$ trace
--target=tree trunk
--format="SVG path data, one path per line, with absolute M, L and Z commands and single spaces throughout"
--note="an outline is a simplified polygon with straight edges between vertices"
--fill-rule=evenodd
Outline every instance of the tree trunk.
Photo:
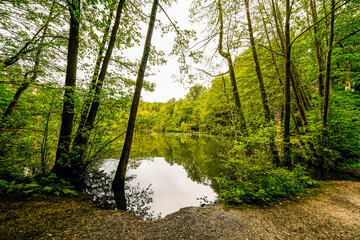
M 236 142 L 238 138 L 238 137 L 236 126 L 235 118 L 233 108 L 231 102 L 230 96 L 228 95 L 226 87 L 226 83 L 224 75 L 222 74 L 221 76 L 223 81 L 224 91 L 225 96 L 228 102 L 229 107 L 231 115 L 233 127 L 234 127 L 234 135 Z
M 41 158 L 40 162 L 41 168 L 41 172 L 43 176 L 46 176 L 47 164 L 47 158 L 49 146 L 48 145 L 48 140 L 49 124 L 50 120 L 51 112 L 53 108 L 53 104 L 55 99 L 55 93 L 50 104 L 50 106 L 46 116 L 46 124 L 45 126 L 43 139 L 41 145 Z
M 247 17 L 249 34 L 250 38 L 251 47 L 253 55 L 254 62 L 255 64 L 255 68 L 259 84 L 262 102 L 264 113 L 265 120 L 269 126 L 272 121 L 272 117 L 270 113 L 270 109 L 269 107 L 267 95 L 263 79 L 261 68 L 256 49 L 255 42 L 251 20 L 251 18 L 249 6 L 249 2 L 248 0 L 244 0 L 245 4 Z M 275 143 L 274 137 L 272 136 L 270 140 L 270 149 L 272 153 L 275 165 L 279 166 L 280 162 L 277 149 Z
M 290 93 L 291 71 L 291 56 L 290 33 L 290 0 L 286 0 L 286 9 L 285 32 L 285 67 L 284 90 L 284 121 L 283 142 L 284 166 L 288 168 L 292 167 L 290 155 L 291 153 L 290 146 L 290 112 L 291 108 L 290 103 Z
M 146 67 L 150 51 L 152 34 L 154 29 L 158 4 L 158 0 L 154 0 L 153 3 L 151 13 L 150 20 L 141 62 L 138 73 L 135 90 L 130 113 L 125 141 L 122 152 L 120 160 L 114 179 L 112 183 L 112 188 L 114 192 L 116 205 L 118 210 L 126 210 L 125 185 L 125 179 L 126 171 L 130 154 L 135 124 L 136 116 L 140 99 Z
M 260 6 L 260 12 L 264 28 L 266 36 L 268 43 L 269 48 L 275 68 L 277 74 L 279 79 L 280 86 L 283 88 L 283 82 L 280 73 L 279 69 L 274 53 L 272 46 L 271 41 L 267 28 L 264 16 L 263 15 L 263 10 L 262 12 L 263 5 L 262 8 Z
M 272 9 L 274 21 L 275 22 L 276 30 L 278 34 L 281 46 L 283 51 L 285 52 L 285 48 L 286 48 L 284 41 L 285 41 L 284 39 L 285 37 L 283 31 L 282 32 L 281 21 L 279 19 L 277 8 L 276 8 L 274 0 L 272 0 L 271 5 L 272 5 Z
M 345 91 L 350 90 L 351 90 L 351 64 L 350 60 L 346 60 L 345 63 L 346 67 L 346 71 L 345 86 Z
M 301 98 L 300 95 L 298 87 L 296 83 L 295 84 L 295 79 L 294 74 L 290 73 L 291 83 L 291 84 L 295 98 L 300 114 L 301 117 L 304 130 L 304 132 L 306 132 L 307 124 L 307 120 L 305 112 L 305 108 Z M 291 66 L 290 67 L 291 69 Z
M 80 121 L 77 134 L 80 134 L 79 130 L 83 129 L 87 120 L 88 115 L 91 105 L 96 87 L 96 84 L 98 79 L 100 68 L 103 58 L 103 54 L 110 30 L 111 23 L 113 16 L 113 9 L 111 9 L 110 14 L 108 20 L 108 24 L 104 32 L 103 38 L 101 43 L 100 46 L 99 51 L 95 65 L 94 70 L 89 89 L 89 91 L 85 100 L 80 118 Z
M 334 23 L 335 15 L 334 11 L 335 7 L 335 1 L 331 0 L 331 9 L 329 34 L 328 47 L 326 59 L 325 80 L 324 95 L 324 99 L 322 115 L 322 121 L 323 129 L 326 131 L 328 119 L 328 111 L 329 99 L 330 85 L 330 81 L 331 61 L 332 47 L 334 36 Z
M 219 54 L 227 60 L 232 87 L 235 103 L 237 116 L 238 116 L 240 124 L 241 132 L 243 136 L 248 136 L 248 132 L 246 124 L 245 117 L 243 112 L 241 103 L 238 91 L 237 86 L 234 70 L 234 68 L 231 55 L 229 52 L 225 52 L 224 53 L 222 44 L 223 40 L 223 12 L 221 0 L 218 0 L 217 5 L 219 13 L 220 30 L 219 33 L 219 43 L 218 48 Z
M 318 85 L 318 93 L 320 97 L 323 97 L 324 90 L 323 77 L 323 61 L 321 56 L 322 54 L 321 48 L 321 44 L 318 34 L 319 36 L 319 29 L 317 25 L 315 25 L 314 28 L 314 38 L 315 52 L 317 61 L 317 65 Z M 317 18 L 316 3 L 314 0 L 310 0 L 310 6 L 312 15 L 313 23 L 315 24 L 318 20 Z
M 56 156 L 55 164 L 52 171 L 60 178 L 69 178 L 69 169 L 71 169 L 70 163 L 68 161 L 67 156 L 69 152 L 71 141 L 71 135 L 73 126 L 74 112 L 74 98 L 76 83 L 78 56 L 79 49 L 80 21 L 81 15 L 80 0 L 74 0 L 69 4 L 70 18 L 70 29 L 68 47 L 67 67 L 66 72 L 65 87 L 63 109 L 62 116 L 61 127 Z
M 97 82 L 93 99 L 87 119 L 83 127 L 78 129 L 77 133 L 74 140 L 70 155 L 70 161 L 73 173 L 72 182 L 74 186 L 78 189 L 82 189 L 84 185 L 84 176 L 86 168 L 87 163 L 85 161 L 84 156 L 91 132 L 93 128 L 95 120 L 100 104 L 100 96 L 102 91 L 102 87 L 104 82 L 108 67 L 116 40 L 116 36 L 118 31 L 122 11 L 125 0 L 120 0 L 117 9 L 115 21 L 111 34 L 109 44 L 102 66 L 99 77 Z

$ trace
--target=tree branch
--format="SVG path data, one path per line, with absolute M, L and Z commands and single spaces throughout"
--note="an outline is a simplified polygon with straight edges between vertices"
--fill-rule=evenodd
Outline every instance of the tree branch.
M 331 11 L 326 15 L 322 18 L 310 26 L 302 32 L 296 37 L 293 40 L 290 44 L 291 47 L 293 43 L 305 33 L 311 29 L 319 23 L 325 19 L 331 14 L 333 13 L 331 12 L 335 12 L 338 9 L 350 2 L 350 0 L 347 1 L 339 6 L 339 7 L 336 8 L 332 11 Z

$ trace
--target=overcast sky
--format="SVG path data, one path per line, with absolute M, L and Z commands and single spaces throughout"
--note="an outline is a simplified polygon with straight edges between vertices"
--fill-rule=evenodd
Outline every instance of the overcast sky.
M 185 86 L 175 81 L 172 77 L 172 75 L 179 75 L 179 67 L 177 60 L 174 56 L 170 57 L 168 55 L 171 51 L 174 42 L 174 38 L 175 34 L 168 34 L 161 38 L 160 30 L 155 30 L 153 36 L 152 40 L 152 44 L 156 47 L 157 50 L 163 50 L 166 54 L 167 64 L 158 68 L 159 70 L 156 75 L 147 77 L 146 80 L 152 82 L 156 83 L 156 87 L 154 92 L 142 91 L 142 96 L 144 101 L 151 102 L 166 102 L 172 98 L 178 99 L 184 97 L 188 90 L 189 84 L 185 90 Z M 189 12 L 188 10 L 191 4 L 191 0 L 182 0 L 175 4 L 170 8 L 165 9 L 167 13 L 174 22 L 177 21 L 181 29 L 188 29 L 191 27 L 189 21 Z M 157 18 L 165 24 L 169 23 L 164 13 L 159 9 L 157 14 Z

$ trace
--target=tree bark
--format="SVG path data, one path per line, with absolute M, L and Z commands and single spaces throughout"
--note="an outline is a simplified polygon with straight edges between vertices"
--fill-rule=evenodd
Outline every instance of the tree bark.
M 103 61 L 103 51 L 104 53 L 106 43 L 109 35 L 111 23 L 113 16 L 113 9 L 111 9 L 110 14 L 108 20 L 108 24 L 104 32 L 103 38 L 101 43 L 100 46 L 99 51 L 95 65 L 94 70 L 89 89 L 89 91 L 85 100 L 80 118 L 80 121 L 77 134 L 79 134 L 79 130 L 83 129 L 87 120 L 88 115 L 94 95 L 99 74 L 101 64 Z
M 290 0 L 286 0 L 286 9 L 285 32 L 285 67 L 284 90 L 284 119 L 283 142 L 284 166 L 288 168 L 292 167 L 290 155 L 291 154 L 290 143 L 290 112 L 291 108 L 290 103 L 290 93 L 291 71 L 291 56 L 290 33 L 290 16 L 291 12 L 290 5 Z
M 251 17 L 249 6 L 249 2 L 248 0 L 244 0 L 245 4 L 248 26 L 249 33 L 252 52 L 255 65 L 255 68 L 259 84 L 264 114 L 265 120 L 266 121 L 268 125 L 272 122 L 272 117 L 270 113 L 270 109 L 269 107 L 267 95 L 264 83 L 261 69 L 259 60 L 258 59 L 253 32 Z M 270 149 L 272 153 L 275 165 L 279 167 L 280 161 L 275 143 L 273 135 L 270 141 Z
M 326 131 L 328 119 L 328 111 L 329 99 L 330 85 L 330 81 L 331 61 L 332 47 L 334 36 L 334 27 L 335 11 L 334 13 L 335 5 L 335 1 L 331 0 L 331 10 L 330 21 L 329 34 L 328 47 L 326 59 L 325 77 L 324 96 L 324 100 L 322 114 L 322 121 L 323 129 Z
M 351 90 L 351 64 L 350 60 L 346 60 L 345 62 L 346 70 L 345 85 L 345 91 L 350 90 Z
M 154 0 L 153 3 L 151 12 L 149 25 L 144 47 L 143 54 L 140 66 L 138 72 L 137 80 L 131 108 L 130 113 L 125 141 L 117 170 L 114 179 L 112 183 L 112 188 L 114 192 L 115 200 L 118 210 L 126 210 L 125 185 L 125 181 L 126 171 L 129 159 L 133 137 L 134 130 L 136 117 L 141 94 L 146 67 L 149 56 L 151 44 L 151 40 L 155 24 L 157 8 L 158 6 L 158 0 Z
M 228 52 L 223 51 L 223 43 L 222 45 L 223 39 L 223 11 L 222 4 L 221 0 L 218 0 L 217 5 L 219 13 L 219 20 L 220 24 L 219 39 L 218 50 L 219 54 L 227 60 L 232 88 L 233 93 L 235 102 L 237 117 L 238 115 L 241 130 L 241 134 L 244 136 L 248 136 L 248 131 L 247 129 L 245 117 L 242 109 L 242 105 L 240 99 L 237 86 L 232 59 L 231 54 Z
M 281 22 L 279 19 L 278 13 L 274 0 L 272 0 L 271 5 L 272 5 L 272 9 L 274 21 L 275 22 L 276 30 L 278 34 L 281 46 L 283 51 L 285 52 L 285 48 L 286 48 L 284 41 L 285 35 L 284 37 L 284 32 L 282 31 Z
M 321 42 L 318 35 L 319 35 L 319 29 L 317 25 L 315 25 L 314 28 L 314 41 L 315 51 L 317 62 L 317 66 L 318 86 L 318 93 L 320 97 L 323 97 L 324 90 L 323 77 L 323 61 L 321 55 L 322 55 L 321 46 Z M 312 15 L 313 23 L 315 23 L 319 20 L 317 18 L 316 3 L 314 0 L 310 0 L 310 6 Z
M 66 72 L 65 87 L 63 108 L 61 126 L 60 133 L 56 155 L 55 165 L 52 170 L 58 177 L 63 178 L 69 178 L 69 169 L 71 169 L 70 163 L 68 161 L 67 156 L 69 152 L 71 141 L 71 135 L 73 127 L 74 111 L 74 98 L 76 83 L 77 69 L 79 46 L 81 7 L 80 9 L 81 0 L 74 0 L 70 3 L 69 1 L 70 21 L 70 29 L 68 47 L 67 67 Z
M 224 88 L 224 93 L 226 98 L 228 102 L 229 107 L 231 115 L 233 127 L 234 127 L 234 133 L 235 141 L 237 141 L 238 137 L 236 126 L 235 117 L 233 109 L 231 102 L 230 96 L 228 95 L 226 87 L 226 83 L 224 75 L 223 74 L 221 75 L 222 79 Z
M 82 128 L 79 128 L 75 137 L 72 148 L 70 154 L 70 161 L 73 173 L 72 180 L 73 185 L 78 189 L 82 189 L 84 185 L 84 179 L 86 167 L 87 163 L 85 161 L 84 156 L 88 142 L 89 142 L 90 134 L 93 128 L 95 120 L 100 104 L 100 97 L 107 70 L 115 44 L 121 16 L 125 0 L 120 0 L 117 9 L 115 21 L 111 34 L 109 44 L 102 66 L 99 77 L 97 81 L 94 95 L 89 112 L 87 119 Z M 93 80 L 97 76 L 95 71 Z
M 265 19 L 263 15 L 263 10 L 262 12 L 263 5 L 261 9 L 260 7 L 260 12 L 264 28 L 266 36 L 268 43 L 269 48 L 275 68 L 277 74 L 279 79 L 279 82 L 282 88 L 283 88 L 283 82 L 280 73 L 279 69 L 274 53 L 272 46 L 271 41 L 268 30 L 266 24 Z

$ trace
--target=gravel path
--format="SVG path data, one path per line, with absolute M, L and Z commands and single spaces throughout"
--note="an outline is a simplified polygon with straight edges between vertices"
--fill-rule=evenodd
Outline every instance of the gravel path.
M 110 210 L 102 210 L 89 203 L 86 197 L 58 198 L 54 197 L 27 201 L 11 200 L 1 197 L 0 210 L 0 239 L 165 239 L 279 239 L 360 239 L 360 182 L 344 181 L 332 181 L 330 185 L 326 184 L 322 192 L 316 196 L 294 202 L 287 201 L 269 206 L 259 207 L 248 207 L 224 209 L 222 205 L 209 205 L 202 208 L 196 207 L 185 208 L 162 219 L 151 221 L 144 221 L 130 213 Z

